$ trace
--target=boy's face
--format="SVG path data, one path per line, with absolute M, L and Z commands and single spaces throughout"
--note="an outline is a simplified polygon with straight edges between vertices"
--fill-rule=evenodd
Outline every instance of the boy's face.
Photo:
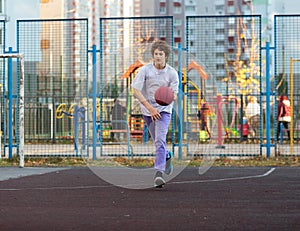
M 166 57 L 165 52 L 157 49 L 155 51 L 154 49 L 153 57 L 155 66 L 159 68 L 163 68 L 165 66 L 166 62 Z

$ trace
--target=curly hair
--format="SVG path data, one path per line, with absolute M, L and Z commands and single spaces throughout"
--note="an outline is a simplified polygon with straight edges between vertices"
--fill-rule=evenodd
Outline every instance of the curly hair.
M 171 52 L 171 49 L 167 42 L 162 40 L 158 40 L 154 42 L 153 43 L 151 49 L 151 53 L 153 57 L 154 55 L 154 51 L 157 49 L 164 52 L 167 60 Z

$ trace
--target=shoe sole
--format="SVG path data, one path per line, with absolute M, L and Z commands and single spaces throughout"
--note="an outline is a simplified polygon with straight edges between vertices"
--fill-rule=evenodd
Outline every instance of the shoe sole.
M 161 177 L 156 177 L 154 181 L 154 187 L 158 188 L 162 188 L 165 184 L 166 183 L 164 179 Z

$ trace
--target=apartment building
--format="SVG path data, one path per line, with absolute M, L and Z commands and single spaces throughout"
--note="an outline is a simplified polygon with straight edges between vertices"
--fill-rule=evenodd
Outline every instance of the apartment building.
M 8 21 L 9 19 L 8 15 L 7 17 L 6 8 L 6 0 L 0 0 L 0 20 Z M 0 43 L 0 48 L 1 50 L 5 49 L 4 44 L 4 32 L 5 32 L 3 27 L 1 25 L 0 30 L 0 36 L 1 34 Z

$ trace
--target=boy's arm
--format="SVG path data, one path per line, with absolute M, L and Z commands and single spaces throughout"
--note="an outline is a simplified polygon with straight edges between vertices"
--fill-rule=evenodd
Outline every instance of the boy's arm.
M 160 119 L 161 117 L 159 111 L 150 104 L 145 98 L 141 92 L 141 91 L 138 90 L 134 88 L 134 96 L 138 99 L 140 103 L 144 105 L 150 113 L 152 118 L 152 120 Z

